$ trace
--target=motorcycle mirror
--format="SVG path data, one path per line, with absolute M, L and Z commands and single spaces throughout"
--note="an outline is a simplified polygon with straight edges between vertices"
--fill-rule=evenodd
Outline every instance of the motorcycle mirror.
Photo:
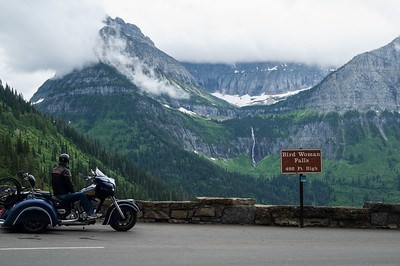
M 19 177 L 23 179 L 25 178 L 25 175 L 26 173 L 22 171 L 18 171 L 18 175 L 17 173 L 18 177 Z
M 27 178 L 32 188 L 35 186 L 36 180 L 35 182 L 35 177 L 33 175 L 29 174 L 27 174 Z

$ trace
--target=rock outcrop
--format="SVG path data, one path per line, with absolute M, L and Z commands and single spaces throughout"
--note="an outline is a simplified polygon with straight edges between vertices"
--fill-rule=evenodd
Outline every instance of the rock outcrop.
M 301 93 L 292 97 L 291 101 L 279 104 L 274 108 L 279 110 L 290 109 L 302 109 L 306 108 L 316 110 L 323 112 L 337 112 L 342 113 L 352 110 L 356 110 L 360 112 L 377 111 L 377 112 L 386 110 L 400 112 L 400 36 L 385 46 L 375 50 L 358 55 L 336 71 L 327 76 L 321 83 L 309 91 Z
M 334 69 L 295 63 L 272 62 L 256 62 L 248 63 L 226 64 L 187 63 L 182 63 L 197 81 L 199 85 L 211 93 L 218 92 L 229 95 L 248 95 L 252 96 L 265 94 L 270 95 L 281 94 L 310 88 L 316 85 L 328 74 Z

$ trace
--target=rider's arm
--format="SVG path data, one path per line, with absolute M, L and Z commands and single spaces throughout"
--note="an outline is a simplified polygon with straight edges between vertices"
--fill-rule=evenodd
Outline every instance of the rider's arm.
M 69 193 L 73 193 L 75 192 L 72 180 L 72 175 L 69 169 L 65 169 L 62 173 L 62 175 L 65 179 L 65 183 L 66 189 Z

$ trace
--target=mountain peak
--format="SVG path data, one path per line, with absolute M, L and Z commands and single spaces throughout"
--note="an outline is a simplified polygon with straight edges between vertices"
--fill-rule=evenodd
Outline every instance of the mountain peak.
M 109 94 L 136 93 L 137 91 L 146 96 L 177 109 L 181 107 L 202 115 L 219 114 L 228 104 L 203 91 L 198 87 L 194 78 L 182 64 L 156 47 L 150 38 L 146 37 L 137 26 L 127 23 L 119 17 L 113 19 L 109 17 L 105 20 L 105 25 L 99 32 L 99 41 L 95 51 L 100 63 L 79 69 L 56 80 L 45 82 L 32 97 L 32 102 L 45 101 L 52 102 L 62 91 L 77 95 L 86 94 Z
M 105 22 L 106 25 L 101 29 L 99 33 L 101 40 L 99 47 L 97 47 L 97 53 L 100 61 L 115 68 L 115 69 L 126 77 L 142 91 L 150 94 L 156 97 L 163 95 L 167 95 L 172 98 L 177 99 L 186 99 L 190 96 L 181 86 L 175 85 L 178 83 L 191 84 L 195 83 L 194 79 L 186 69 L 179 62 L 156 47 L 149 37 L 145 36 L 137 26 L 133 24 L 127 23 L 122 19 L 118 17 L 114 19 L 108 17 Z
M 298 94 L 285 103 L 280 104 L 276 107 L 280 109 L 291 109 L 294 101 L 296 103 L 297 108 L 305 108 L 317 110 L 323 112 L 336 112 L 343 113 L 347 111 L 354 110 L 361 112 L 375 111 L 377 112 L 386 110 L 400 112 L 400 37 L 398 37 L 390 43 L 380 48 L 357 55 L 346 64 L 326 77 L 321 83 L 307 92 Z
M 396 59 L 397 61 L 400 60 L 400 36 L 398 37 L 388 44 L 380 48 L 374 50 L 370 52 L 372 54 L 378 56 L 382 58 L 387 58 L 391 60 Z
M 108 34 L 111 34 L 113 30 L 115 34 L 123 34 L 127 36 L 127 37 L 134 38 L 148 44 L 152 46 L 155 46 L 153 41 L 148 37 L 144 35 L 140 29 L 140 28 L 135 25 L 130 23 L 126 23 L 122 18 L 118 17 L 114 19 L 110 18 L 112 17 L 107 17 L 105 21 L 105 27 L 99 32 L 107 33 L 104 31 L 108 31 Z

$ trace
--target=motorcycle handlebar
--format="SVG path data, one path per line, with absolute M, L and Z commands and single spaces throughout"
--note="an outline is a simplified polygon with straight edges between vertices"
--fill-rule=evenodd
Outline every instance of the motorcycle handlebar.
M 18 174 L 19 177 L 29 181 L 30 180 L 35 180 L 35 177 L 31 174 L 27 172 L 19 171 Z
M 84 179 L 87 181 L 92 180 L 96 177 L 96 173 L 91 169 L 89 174 L 86 176 L 84 176 Z

